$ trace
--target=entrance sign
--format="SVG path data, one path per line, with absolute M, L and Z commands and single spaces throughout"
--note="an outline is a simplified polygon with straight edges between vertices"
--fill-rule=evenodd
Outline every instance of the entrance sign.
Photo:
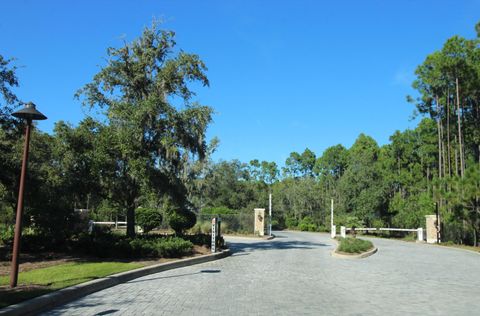
M 211 238 L 211 252 L 214 253 L 216 252 L 216 237 L 217 231 L 216 233 L 217 220 L 216 218 L 212 218 Z

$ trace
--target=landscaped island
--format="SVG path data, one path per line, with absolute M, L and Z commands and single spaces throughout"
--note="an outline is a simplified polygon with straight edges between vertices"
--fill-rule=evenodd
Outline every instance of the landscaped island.
M 339 244 L 336 250 L 337 253 L 350 254 L 360 254 L 368 251 L 374 249 L 374 247 L 373 243 L 367 240 L 365 240 L 357 238 L 348 237 L 346 238 L 338 238 Z

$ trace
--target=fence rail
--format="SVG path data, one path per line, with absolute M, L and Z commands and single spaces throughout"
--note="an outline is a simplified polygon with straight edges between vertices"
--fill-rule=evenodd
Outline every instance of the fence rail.
M 417 235 L 417 240 L 419 241 L 423 241 L 423 228 L 412 229 L 396 228 L 355 228 L 355 231 L 394 231 L 411 232 L 415 232 Z M 341 236 L 345 238 L 346 232 L 347 231 L 353 231 L 353 230 L 350 226 L 350 228 L 342 226 L 341 227 Z M 334 232 L 335 232 L 334 228 L 335 226 L 332 227 L 332 232 Z M 335 235 L 332 233 L 332 239 Z
M 394 228 L 355 228 L 356 231 L 377 231 L 375 230 L 384 231 L 401 231 L 412 232 L 416 232 L 419 230 L 417 229 L 412 229 Z M 344 228 L 348 231 L 352 230 L 352 228 L 345 227 L 347 228 Z
M 127 225 L 127 222 L 126 221 L 122 222 L 121 221 L 115 222 L 100 222 L 94 221 L 93 224 L 96 225 Z

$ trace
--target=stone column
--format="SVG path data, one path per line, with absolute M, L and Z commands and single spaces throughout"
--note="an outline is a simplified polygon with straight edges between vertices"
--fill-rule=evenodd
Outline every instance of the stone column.
M 336 236 L 336 225 L 332 225 L 331 228 L 331 238 L 335 238 Z
M 426 242 L 429 243 L 436 243 L 437 241 L 437 234 L 436 219 L 436 215 L 426 215 Z
M 255 208 L 254 211 L 254 218 L 255 216 L 254 223 L 254 234 L 260 236 L 264 236 L 265 232 L 265 209 L 263 208 Z

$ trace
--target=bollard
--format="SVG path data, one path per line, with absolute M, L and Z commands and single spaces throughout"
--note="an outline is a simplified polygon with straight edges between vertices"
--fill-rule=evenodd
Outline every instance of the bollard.
M 331 228 L 331 238 L 335 238 L 336 236 L 336 225 L 332 225 Z
M 417 239 L 419 242 L 423 242 L 424 241 L 423 236 L 423 228 L 418 228 L 417 231 Z
M 345 226 L 341 226 L 341 236 L 342 238 L 346 238 L 346 228 Z

